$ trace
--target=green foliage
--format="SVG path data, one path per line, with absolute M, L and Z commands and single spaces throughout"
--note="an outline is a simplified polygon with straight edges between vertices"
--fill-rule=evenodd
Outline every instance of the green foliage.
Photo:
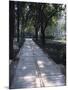
M 23 2 L 17 2 L 20 4 L 19 9 L 20 7 L 20 12 L 19 10 L 20 15 L 19 18 L 22 23 L 22 28 L 21 29 L 22 31 L 25 30 L 25 32 L 34 32 L 35 30 L 36 29 L 37 29 L 36 32 L 37 30 L 37 34 L 40 28 L 40 31 L 43 30 L 43 34 L 46 29 L 48 30 L 47 27 L 49 26 L 53 27 L 50 29 L 52 30 L 48 32 L 50 33 L 53 32 L 54 28 L 57 24 L 57 20 L 59 17 L 60 15 L 61 17 L 61 12 L 64 11 L 66 6 L 62 4 L 55 4 L 41 3 L 37 3 L 25 2 L 27 3 Z M 61 28 L 63 29 L 62 30 L 66 27 L 65 26 Z M 16 17 L 17 18 L 18 18 L 17 14 Z

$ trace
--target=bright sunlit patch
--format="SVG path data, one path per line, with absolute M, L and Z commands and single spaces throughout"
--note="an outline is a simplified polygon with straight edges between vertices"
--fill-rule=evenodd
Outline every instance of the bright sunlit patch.
M 45 76 L 45 73 L 42 73 L 41 76 Z
M 36 87 L 40 87 L 40 79 L 38 78 L 36 78 Z
M 23 66 L 25 67 L 22 67 L 23 71 L 24 70 L 28 67 Z
M 42 64 L 39 65 L 40 68 L 44 68 L 44 65 Z
M 42 61 L 38 61 L 38 64 L 43 64 L 43 62 Z
M 24 76 L 19 77 L 20 81 L 22 79 L 27 80 L 31 80 L 36 76 L 28 75 L 26 76 L 22 77 Z
M 33 81 L 35 77 L 36 76 L 29 75 L 31 76 L 27 75 L 29 76 L 24 76 L 23 79 L 27 81 Z

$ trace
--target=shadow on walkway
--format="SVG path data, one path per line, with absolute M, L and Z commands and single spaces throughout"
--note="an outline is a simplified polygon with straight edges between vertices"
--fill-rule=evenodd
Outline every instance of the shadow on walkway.
M 16 69 L 16 73 L 13 81 L 12 82 L 11 88 L 36 88 L 40 87 L 55 86 L 60 86 L 65 85 L 65 78 L 61 71 L 59 66 L 54 62 L 53 61 L 52 59 L 48 58 L 48 54 L 43 52 L 41 48 L 37 45 L 35 43 L 32 39 L 28 38 L 27 40 L 27 37 L 23 46 L 22 46 L 18 55 L 17 54 L 17 58 L 19 58 L 19 62 L 18 65 Z

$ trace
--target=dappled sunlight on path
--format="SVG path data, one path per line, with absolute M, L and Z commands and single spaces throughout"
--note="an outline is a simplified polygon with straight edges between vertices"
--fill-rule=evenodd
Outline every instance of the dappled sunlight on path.
M 48 55 L 47 53 L 45 54 L 40 47 L 37 46 L 33 41 L 34 40 L 27 38 L 29 39 L 26 39 L 24 44 L 21 48 L 19 54 L 16 56 L 19 58 L 19 62 L 16 70 L 16 74 L 12 83 L 11 88 L 32 88 L 39 87 L 54 86 L 65 85 L 65 78 L 63 74 L 62 74 L 60 69 L 57 64 L 53 62 L 49 57 L 48 59 Z

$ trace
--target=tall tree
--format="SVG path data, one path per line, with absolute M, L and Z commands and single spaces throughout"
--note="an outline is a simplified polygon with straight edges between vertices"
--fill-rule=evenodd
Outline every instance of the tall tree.
M 19 45 L 19 22 L 20 24 L 19 17 L 19 13 L 20 15 L 19 9 L 20 11 L 19 7 L 20 5 L 18 1 L 17 4 L 17 41 Z
M 45 32 L 46 28 L 49 24 L 50 21 L 52 24 L 52 17 L 56 17 L 62 13 L 60 12 L 66 8 L 62 6 L 64 5 L 60 4 L 47 4 L 43 3 L 45 4 L 39 3 L 37 4 L 39 5 L 36 4 L 38 7 L 35 6 L 36 10 L 36 15 L 38 16 L 34 16 L 39 18 L 36 18 L 36 21 L 38 21 L 37 25 L 41 24 L 40 25 L 41 29 L 41 39 L 44 46 L 45 43 Z
M 13 59 L 14 56 L 13 45 L 14 32 L 15 19 L 14 7 L 14 3 L 15 2 L 11 1 L 9 3 L 9 58 L 12 59 Z

